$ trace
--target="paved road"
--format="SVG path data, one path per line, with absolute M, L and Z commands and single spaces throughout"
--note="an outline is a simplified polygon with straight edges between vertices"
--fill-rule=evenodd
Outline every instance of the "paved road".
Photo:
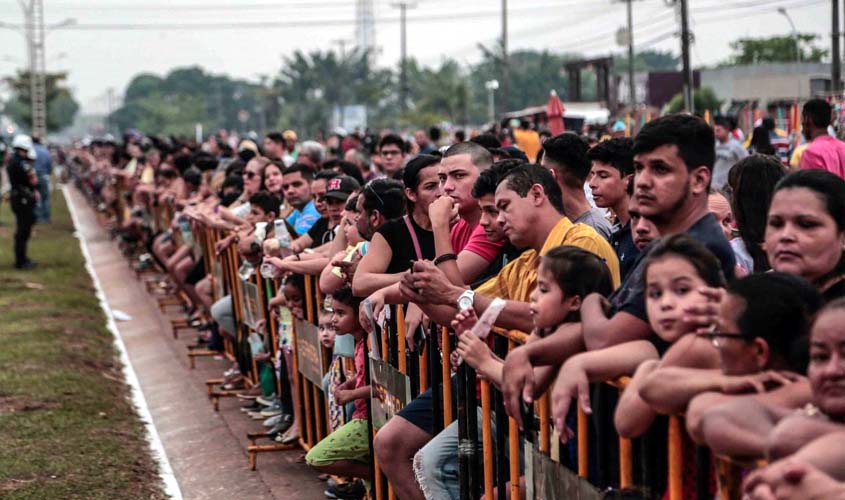
M 147 294 L 143 284 L 137 281 L 126 260 L 96 221 L 95 214 L 79 192 L 72 188 L 68 202 L 75 206 L 79 220 L 78 232 L 87 241 L 95 270 L 111 308 L 123 311 L 132 317 L 131 321 L 116 323 L 137 376 L 165 450 L 185 499 L 271 499 L 300 500 L 323 499 L 324 484 L 317 479 L 317 474 L 298 461 L 302 451 L 261 454 L 258 458 L 258 472 L 249 471 L 246 449 L 246 432 L 263 429 L 260 423 L 246 419 L 239 410 L 240 401 L 234 398 L 222 398 L 219 413 L 215 412 L 206 395 L 205 379 L 219 376 L 227 367 L 224 361 L 211 358 L 198 358 L 196 371 L 189 368 L 185 346 L 193 340 L 194 332 L 182 331 L 179 340 L 173 340 L 169 321 L 159 312 L 156 302 Z

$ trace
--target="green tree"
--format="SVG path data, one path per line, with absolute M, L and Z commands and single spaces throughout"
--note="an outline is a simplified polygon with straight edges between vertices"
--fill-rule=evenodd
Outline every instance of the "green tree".
M 268 122 L 275 121 L 274 114 L 279 113 L 274 99 L 266 95 L 267 87 L 244 81 L 207 73 L 199 66 L 174 69 L 162 78 L 148 73 L 142 73 L 133 78 L 125 91 L 123 106 L 112 114 L 111 121 L 121 130 L 133 127 L 150 134 L 160 134 L 193 135 L 195 123 L 200 123 L 204 129 L 209 131 L 221 128 L 236 128 L 242 130 L 257 130 L 264 133 Z M 249 119 L 243 124 L 237 119 L 241 110 L 248 112 Z
M 57 132 L 71 125 L 78 111 L 79 106 L 69 89 L 63 85 L 68 73 L 62 72 L 58 73 L 48 73 L 45 78 L 47 106 L 47 132 Z M 31 108 L 30 75 L 29 71 L 18 71 L 17 76 L 5 78 L 4 82 L 11 90 L 11 96 L 3 108 L 3 112 L 9 116 L 20 125 L 26 127 L 30 125 L 32 120 Z
M 752 64 L 782 62 L 794 62 L 796 57 L 796 38 L 791 35 L 756 39 L 752 38 L 742 38 L 730 43 L 730 47 L 735 53 L 730 59 L 729 64 Z M 828 50 L 817 47 L 813 44 L 819 37 L 815 34 L 798 34 L 798 47 L 801 61 L 808 62 L 819 62 L 828 55 Z
M 283 60 L 283 65 L 272 86 L 280 104 L 280 111 L 276 123 L 277 128 L 292 127 L 308 136 L 314 136 L 328 127 L 334 107 L 354 104 L 367 106 L 368 113 L 378 116 L 379 108 L 391 97 L 392 75 L 389 70 L 371 70 L 368 54 L 364 51 L 355 50 L 342 57 L 334 52 L 313 51 L 308 54 L 298 51 Z
M 440 66 L 435 68 L 428 68 L 420 67 L 415 59 L 410 59 L 407 64 L 409 88 L 409 96 L 412 106 L 400 119 L 400 123 L 405 126 L 425 126 L 445 121 L 458 124 L 464 124 L 468 122 L 471 105 L 468 76 L 465 69 L 461 67 L 457 61 L 448 58 L 441 61 Z
M 703 112 L 705 110 L 710 110 L 714 112 L 719 109 L 722 101 L 718 98 L 713 90 L 709 87 L 703 87 L 693 92 L 693 101 L 696 112 Z M 682 93 L 678 93 L 671 99 L 667 105 L 667 112 L 672 113 L 680 111 L 683 107 L 683 97 Z
M 564 62 L 581 58 L 573 54 L 557 54 L 547 51 L 519 50 L 509 54 L 509 78 L 510 90 L 507 102 L 502 102 L 501 87 L 497 94 L 497 109 L 511 111 L 546 103 L 549 98 L 549 91 L 553 89 L 565 99 L 568 87 L 568 79 L 563 68 Z M 476 112 L 472 117 L 476 123 L 486 121 L 486 113 L 487 91 L 483 83 L 492 79 L 501 80 L 501 51 L 500 47 L 494 52 L 482 47 L 483 57 L 482 61 L 472 68 L 470 76 L 471 101 L 479 105 L 473 108 Z M 582 77 L 583 97 L 592 100 L 595 96 L 594 76 L 586 71 Z

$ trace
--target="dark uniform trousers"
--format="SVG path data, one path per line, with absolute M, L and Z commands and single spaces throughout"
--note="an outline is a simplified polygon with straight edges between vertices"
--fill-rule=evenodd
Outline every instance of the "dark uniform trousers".
M 23 193 L 17 193 L 13 191 L 11 197 L 11 206 L 16 218 L 16 231 L 14 237 L 14 242 L 15 262 L 16 266 L 21 266 L 25 264 L 29 261 L 27 255 L 27 243 L 30 237 L 32 228 L 35 222 L 35 200 Z

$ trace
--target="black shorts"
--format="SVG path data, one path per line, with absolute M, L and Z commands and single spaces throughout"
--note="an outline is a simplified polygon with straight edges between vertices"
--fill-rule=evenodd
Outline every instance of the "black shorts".
M 413 400 L 397 414 L 421 429 L 430 435 L 434 435 L 434 422 L 431 387 Z M 452 388 L 451 397 L 452 414 L 457 416 L 457 399 L 456 380 L 454 376 L 449 380 Z M 440 395 L 441 403 L 443 395 L 441 387 Z M 442 421 L 442 414 L 438 416 Z
M 186 284 L 194 285 L 204 278 L 206 274 L 206 270 L 204 264 L 204 257 L 200 257 L 186 277 Z

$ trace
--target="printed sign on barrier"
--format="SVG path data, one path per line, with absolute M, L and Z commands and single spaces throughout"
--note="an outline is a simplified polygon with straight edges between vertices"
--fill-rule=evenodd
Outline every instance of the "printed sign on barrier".
M 225 284 L 222 261 L 216 258 L 212 260 L 212 276 L 215 289 L 215 296 L 217 300 L 218 300 L 225 296 Z
M 411 394 L 410 379 L 405 375 L 384 361 L 379 359 L 370 358 L 371 402 L 373 424 L 374 428 L 380 428 L 406 405 L 411 401 Z
M 302 320 L 295 320 L 296 343 L 298 366 L 299 372 L 308 380 L 319 387 L 322 387 L 322 380 L 327 370 L 322 353 L 317 326 L 309 322 Z
M 573 499 L 592 500 L 600 500 L 605 497 L 597 488 L 584 479 L 580 478 L 577 474 L 544 454 L 527 442 L 525 445 L 526 469 L 525 473 L 527 490 L 526 497 L 541 500 Z

